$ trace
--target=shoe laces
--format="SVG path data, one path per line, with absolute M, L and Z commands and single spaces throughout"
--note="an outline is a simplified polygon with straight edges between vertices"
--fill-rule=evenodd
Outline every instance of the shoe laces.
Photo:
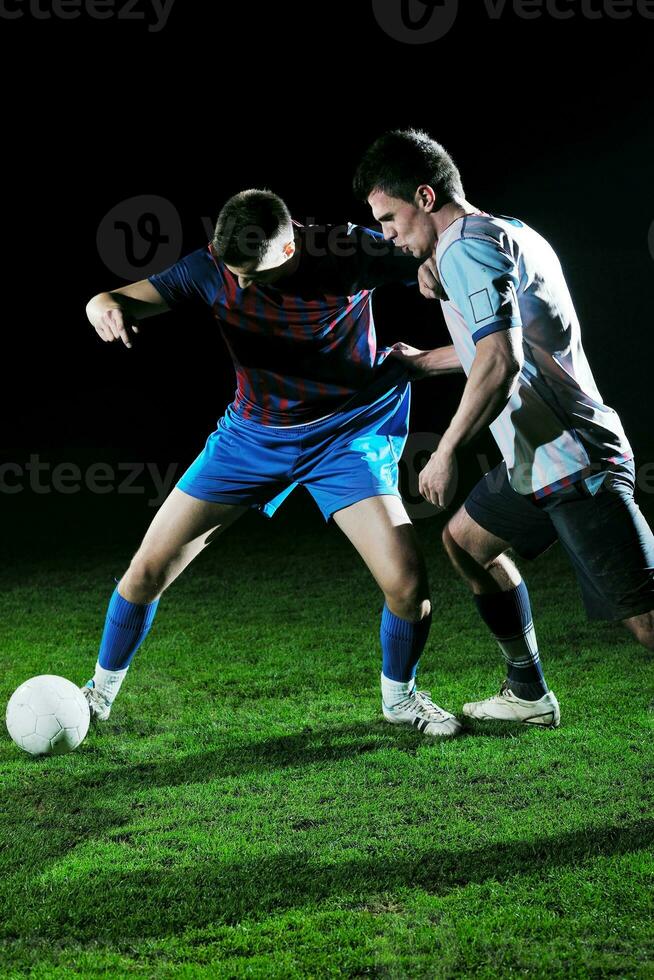
M 433 702 L 430 691 L 419 691 L 415 689 L 397 706 L 403 708 L 412 708 L 421 718 L 439 722 L 446 720 L 448 716 L 446 712 Z
M 504 681 L 498 693 L 487 698 L 478 703 L 491 704 L 495 704 L 506 699 L 507 695 L 510 698 L 514 696 L 506 681 Z
M 108 707 L 110 704 L 109 700 L 94 686 L 93 688 L 86 686 L 84 686 L 83 691 L 88 701 L 93 703 L 101 707 Z

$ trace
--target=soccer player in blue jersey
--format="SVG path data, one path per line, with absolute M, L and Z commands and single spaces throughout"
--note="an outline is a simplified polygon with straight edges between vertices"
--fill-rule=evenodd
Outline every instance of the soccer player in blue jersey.
M 284 201 L 269 191 L 249 190 L 229 200 L 219 216 L 212 242 L 147 280 L 95 296 L 86 307 L 89 320 L 102 339 L 132 345 L 137 321 L 173 309 L 211 308 L 234 362 L 237 382 L 236 394 L 202 451 L 157 512 L 139 548 L 111 596 L 94 676 L 84 689 L 94 717 L 106 720 L 134 655 L 152 625 L 162 593 L 205 547 L 252 506 L 271 516 L 296 485 L 305 485 L 327 520 L 331 519 L 346 534 L 373 574 L 385 597 L 381 623 L 383 716 L 391 723 L 412 725 L 427 736 L 454 736 L 461 730 L 458 720 L 417 689 L 414 675 L 430 629 L 431 611 L 425 565 L 398 490 L 398 463 L 407 433 L 410 394 L 406 356 L 378 348 L 371 308 L 372 289 L 383 282 L 415 279 L 418 263 L 383 241 L 382 236 L 359 227 L 306 227 L 292 220 Z M 452 347 L 425 353 L 431 372 L 447 372 L 461 368 Z
M 647 649 L 654 649 L 654 535 L 634 501 L 634 457 L 616 412 L 603 403 L 582 347 L 580 327 L 558 258 L 546 240 L 522 221 L 481 211 L 466 200 L 459 171 L 444 148 L 422 131 L 389 132 L 367 150 L 355 179 L 356 194 L 368 201 L 387 239 L 428 263 L 421 273 L 424 294 L 437 289 L 445 320 L 468 380 L 459 407 L 438 447 L 420 475 L 420 491 L 434 506 L 445 507 L 451 499 L 456 450 L 489 425 L 504 461 L 482 479 L 444 529 L 444 543 L 452 563 L 471 588 L 479 613 L 499 641 L 509 669 L 499 695 L 463 706 L 464 714 L 473 718 L 512 720 L 549 726 L 559 725 L 560 709 L 543 676 L 526 585 L 506 552 L 511 547 L 520 556 L 534 559 L 559 539 L 574 567 L 589 618 L 622 622 Z

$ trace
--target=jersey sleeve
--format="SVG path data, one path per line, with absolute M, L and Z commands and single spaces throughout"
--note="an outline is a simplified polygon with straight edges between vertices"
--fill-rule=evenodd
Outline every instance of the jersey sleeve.
M 411 286 L 416 283 L 420 262 L 412 257 L 404 254 L 390 242 L 386 241 L 381 233 L 356 225 L 350 224 L 344 229 L 345 235 L 343 241 L 343 264 L 349 292 L 353 293 L 365 289 L 371 289 L 387 283 L 403 283 Z
M 442 284 L 450 300 L 454 302 L 463 316 L 475 343 L 494 332 L 523 326 L 517 296 L 520 277 L 514 258 L 494 242 L 478 238 L 463 238 L 456 241 L 446 250 L 439 263 L 439 272 Z
M 151 276 L 147 279 L 157 290 L 169 306 L 173 308 L 185 303 L 201 304 L 213 306 L 221 285 L 221 276 L 208 250 L 200 249 L 185 256 L 172 266 L 160 273 Z

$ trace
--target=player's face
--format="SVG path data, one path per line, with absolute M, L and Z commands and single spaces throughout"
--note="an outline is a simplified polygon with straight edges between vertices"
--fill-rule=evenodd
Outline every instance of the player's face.
M 246 289 L 253 284 L 262 285 L 270 284 L 281 278 L 285 273 L 286 261 L 282 265 L 264 270 L 259 269 L 259 267 L 254 268 L 234 267 L 225 263 L 226 267 L 236 278 L 241 289 Z
M 397 247 L 419 259 L 426 259 L 433 251 L 436 240 L 436 233 L 429 214 L 422 206 L 417 206 L 399 198 L 390 196 L 376 189 L 368 198 L 374 217 L 381 225 L 384 238 L 394 243 Z
M 238 279 L 239 287 L 244 290 L 254 283 L 260 285 L 270 284 L 289 274 L 293 267 L 297 249 L 293 229 L 290 225 L 287 229 L 281 229 L 277 237 L 269 243 L 268 247 L 261 261 L 257 265 L 246 267 L 236 267 L 225 264 L 229 271 Z

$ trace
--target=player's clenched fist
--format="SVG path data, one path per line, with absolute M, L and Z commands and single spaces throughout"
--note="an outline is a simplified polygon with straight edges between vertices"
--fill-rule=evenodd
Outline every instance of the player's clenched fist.
M 116 307 L 105 310 L 102 314 L 89 318 L 99 336 L 106 342 L 121 341 L 130 349 L 132 345 L 129 330 L 138 333 L 138 329 L 135 324 L 126 320 L 122 310 Z
M 442 286 L 440 279 L 436 262 L 435 256 L 430 256 L 420 267 L 418 273 L 418 282 L 421 294 L 428 299 L 443 299 L 447 300 L 447 296 Z

